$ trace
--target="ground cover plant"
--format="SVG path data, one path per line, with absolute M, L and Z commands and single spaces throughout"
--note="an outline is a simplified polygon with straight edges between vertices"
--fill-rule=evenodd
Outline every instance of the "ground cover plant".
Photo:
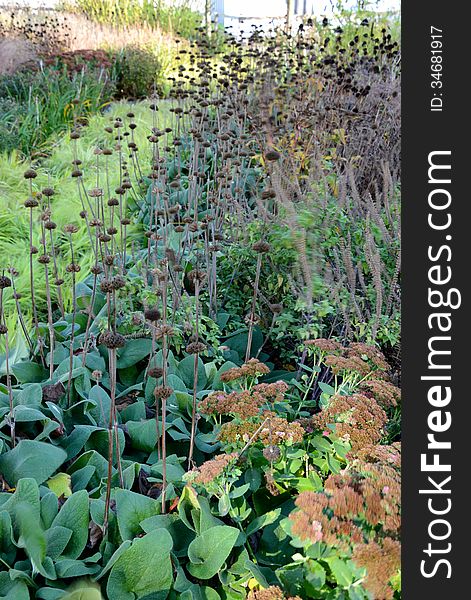
M 256 27 L 245 42 L 229 37 L 217 48 L 201 31 L 196 40 L 180 48 L 166 101 L 155 92 L 145 102 L 113 104 L 107 112 L 86 118 L 77 111 L 66 134 L 56 137 L 50 149 L 23 160 L 14 152 L 2 157 L 0 309 L 0 591 L 5 598 L 212 599 L 288 600 L 303 599 L 387 600 L 400 597 L 400 326 L 399 46 L 387 29 L 362 16 L 344 31 L 337 23 L 308 20 L 291 35 L 279 30 L 266 37 Z

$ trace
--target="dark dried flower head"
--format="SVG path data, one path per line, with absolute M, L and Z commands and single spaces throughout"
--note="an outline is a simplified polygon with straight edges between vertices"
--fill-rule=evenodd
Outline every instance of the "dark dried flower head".
M 157 307 L 151 307 L 153 308 L 148 308 L 144 310 L 144 315 L 146 320 L 153 322 L 158 321 L 161 317 L 161 316 L 160 312 Z
M 37 199 L 33 197 L 30 197 L 26 199 L 24 203 L 24 206 L 28 208 L 34 208 L 38 206 L 39 204 L 39 203 Z
M 153 393 L 155 398 L 163 400 L 168 398 L 172 395 L 174 390 L 171 387 L 167 386 L 156 386 Z
M 156 339 L 160 339 L 164 336 L 170 337 L 174 335 L 175 331 L 173 327 L 169 325 L 161 325 L 156 331 L 155 333 Z
M 71 273 L 76 273 L 80 272 L 81 268 L 81 266 L 77 263 L 71 263 L 65 266 L 67 267 L 65 268 L 66 272 Z
M 157 379 L 163 376 L 164 371 L 163 370 L 161 367 L 150 367 L 147 372 L 149 376 L 154 378 Z
M 98 339 L 98 343 L 103 345 L 109 349 L 115 349 L 119 348 L 124 347 L 125 343 L 125 338 L 120 334 L 116 332 L 110 331 L 112 330 L 108 330 L 102 333 L 101 333 Z
M 270 162 L 278 161 L 281 157 L 281 156 L 279 152 L 273 149 L 269 150 L 268 150 L 265 155 L 266 160 Z
M 102 279 L 100 283 L 100 288 L 103 293 L 112 293 L 114 289 L 112 281 L 107 279 Z
M 12 283 L 10 278 L 4 275 L 0 275 L 0 289 L 4 289 L 10 287 L 11 287 Z
M 37 177 L 37 173 L 35 170 L 31 169 L 27 169 L 24 173 L 24 175 L 23 175 L 25 179 L 33 179 Z
M 265 241 L 261 240 L 253 244 L 252 248 L 255 252 L 262 253 L 266 253 L 270 251 L 270 245 Z
M 77 233 L 79 229 L 77 225 L 73 224 L 68 224 L 64 226 L 64 232 L 70 235 Z
M 265 448 L 264 447 L 263 454 L 264 458 L 271 462 L 276 462 L 279 458 L 281 454 L 280 449 L 278 446 L 270 445 Z
M 6 325 L 2 323 L 0 325 L 0 335 L 5 335 L 8 331 L 8 329 Z
M 117 275 L 112 278 L 111 282 L 113 289 L 114 290 L 118 290 L 124 288 L 126 285 L 126 281 L 124 277 L 120 275 Z
M 93 265 L 90 270 L 92 274 L 97 275 L 101 274 L 103 272 L 103 268 L 101 265 L 97 264 L 95 265 Z
M 190 282 L 194 282 L 198 281 L 200 284 L 204 282 L 206 278 L 206 273 L 202 271 L 197 269 L 194 269 L 187 274 L 188 278 Z
M 193 342 L 189 344 L 188 344 L 186 348 L 186 351 L 190 354 L 197 354 L 202 353 L 206 350 L 206 346 L 204 343 L 200 342 Z

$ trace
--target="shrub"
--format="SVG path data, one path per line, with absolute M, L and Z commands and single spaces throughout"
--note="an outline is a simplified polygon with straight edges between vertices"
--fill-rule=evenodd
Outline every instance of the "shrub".
M 117 93 L 121 97 L 130 97 L 139 98 L 144 97 L 150 94 L 155 86 L 158 86 L 162 80 L 161 73 L 162 66 L 159 59 L 150 49 L 140 48 L 136 46 L 129 46 L 118 51 L 114 56 L 113 77 L 116 82 Z

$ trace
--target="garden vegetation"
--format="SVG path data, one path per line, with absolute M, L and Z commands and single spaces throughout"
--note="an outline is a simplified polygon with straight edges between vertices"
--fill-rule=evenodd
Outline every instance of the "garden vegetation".
M 5 132 L 0 160 L 0 596 L 13 599 L 208 599 L 291 600 L 304 599 L 387 600 L 400 598 L 400 413 L 400 47 L 387 25 L 364 13 L 343 24 L 308 19 L 293 32 L 252 30 L 244 41 L 220 32 L 209 37 L 200 25 L 174 39 L 171 64 L 159 81 L 154 63 L 138 85 L 149 52 L 140 46 L 82 51 L 33 44 L 37 57 L 0 78 L 0 101 L 11 108 L 0 120 Z M 97 21 L 106 20 L 105 3 L 81 2 L 80 7 Z

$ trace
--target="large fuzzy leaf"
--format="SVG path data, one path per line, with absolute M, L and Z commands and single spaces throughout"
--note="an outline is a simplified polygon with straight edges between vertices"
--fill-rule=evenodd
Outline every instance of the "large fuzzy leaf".
M 173 545 L 171 536 L 165 529 L 160 528 L 140 538 L 135 539 L 131 546 L 121 555 L 112 568 L 108 581 L 107 588 L 108 597 L 114 600 L 137 600 L 148 597 L 154 600 L 163 600 L 167 597 L 173 582 L 172 565 L 170 558 L 170 552 Z
M 239 535 L 239 530 L 233 527 L 223 525 L 221 526 L 215 526 L 205 531 L 191 542 L 188 549 L 188 555 L 191 561 L 187 568 L 190 574 L 199 579 L 209 579 L 216 575 L 230 554 Z
M 89 512 L 89 501 L 88 494 L 85 490 L 81 490 L 71 495 L 64 504 L 53 521 L 52 527 L 61 526 L 72 530 L 72 535 L 67 545 L 62 553 L 64 557 L 75 559 L 79 557 L 86 545 L 88 538 Z
M 22 440 L 16 447 L 0 456 L 0 471 L 11 485 L 16 485 L 19 479 L 24 478 L 34 478 L 39 485 L 47 479 L 63 464 L 67 457 L 66 452 L 62 449 L 47 443 L 30 440 Z
M 138 534 L 143 531 L 140 525 L 142 520 L 160 513 L 160 506 L 157 501 L 137 493 L 122 489 L 118 489 L 115 493 L 116 505 L 116 509 L 118 520 L 118 527 L 123 540 L 132 539 Z

